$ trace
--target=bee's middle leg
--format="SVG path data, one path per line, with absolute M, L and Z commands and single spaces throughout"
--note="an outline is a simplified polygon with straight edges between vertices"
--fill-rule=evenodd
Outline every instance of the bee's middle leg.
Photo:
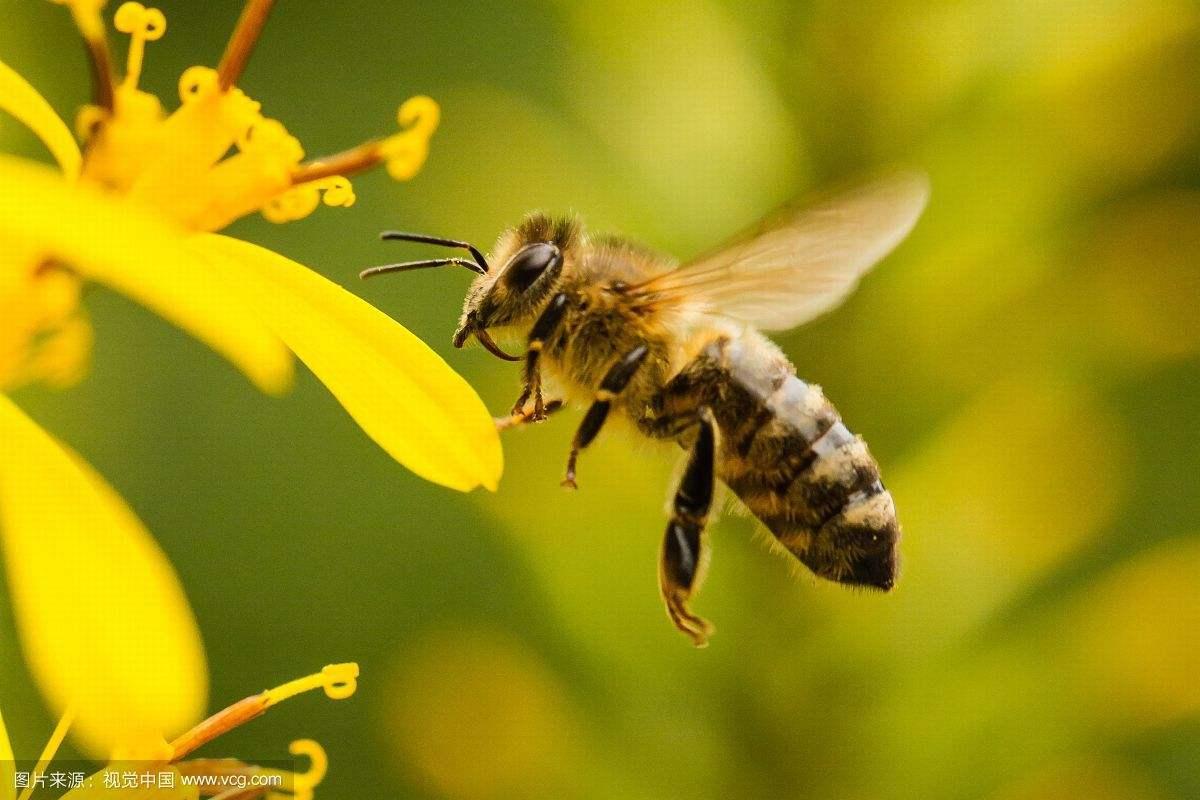
M 607 371 L 596 394 L 594 401 L 586 413 L 575 435 L 569 457 L 565 477 L 561 485 L 573 489 L 577 488 L 576 479 L 576 464 L 579 453 L 591 443 L 599 432 L 608 416 L 612 402 L 627 386 L 647 356 L 648 350 L 647 345 L 639 345 L 619 360 Z
M 673 499 L 672 515 L 667 527 L 661 555 L 659 574 L 660 589 L 670 618 L 678 629 L 691 637 L 697 647 L 704 647 L 713 630 L 711 624 L 690 612 L 688 602 L 698 589 L 703 577 L 707 554 L 704 532 L 713 499 L 715 476 L 715 432 L 711 413 L 702 408 L 699 415 L 699 430 L 691 451 L 686 468 Z

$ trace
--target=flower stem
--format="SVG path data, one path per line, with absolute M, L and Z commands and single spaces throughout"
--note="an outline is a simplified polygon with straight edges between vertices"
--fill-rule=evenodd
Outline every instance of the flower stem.
M 219 86 L 223 90 L 227 90 L 237 83 L 247 63 L 257 41 L 264 27 L 274 4 L 274 0 L 247 0 L 218 67 Z

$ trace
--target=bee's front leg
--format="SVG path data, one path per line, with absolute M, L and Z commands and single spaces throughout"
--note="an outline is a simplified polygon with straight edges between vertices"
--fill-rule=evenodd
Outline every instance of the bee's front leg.
M 524 389 L 514 406 L 510 416 L 523 416 L 526 402 L 533 396 L 534 407 L 528 421 L 537 422 L 546 419 L 546 404 L 543 400 L 539 359 L 546 340 L 557 330 L 563 319 L 568 305 L 568 297 L 566 293 L 559 293 L 552 298 L 535 323 L 531 331 L 527 347 L 523 376 L 524 382 Z
M 533 387 L 526 376 L 526 384 L 520 395 L 513 405 L 509 415 L 510 418 L 523 417 L 527 421 L 532 421 L 530 418 L 533 414 L 526 414 L 525 407 L 533 391 Z
M 543 420 L 563 407 L 564 403 L 559 399 L 553 399 L 545 402 L 542 414 L 540 419 L 535 419 L 533 410 L 526 410 L 524 402 L 518 403 L 515 411 L 508 416 L 495 419 L 496 428 L 500 431 L 513 427 Z

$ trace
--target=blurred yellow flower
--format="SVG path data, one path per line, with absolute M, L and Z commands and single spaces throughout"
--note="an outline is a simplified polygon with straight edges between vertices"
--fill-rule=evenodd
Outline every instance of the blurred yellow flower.
M 128 798 L 131 791 L 144 800 L 197 800 L 202 794 L 247 800 L 264 796 L 270 800 L 310 800 L 329 767 L 324 747 L 312 739 L 293 740 L 288 752 L 308 758 L 309 766 L 303 773 L 264 767 L 232 758 L 182 760 L 200 746 L 264 713 L 268 708 L 301 693 L 322 687 L 329 698 L 342 699 L 355 693 L 358 670 L 356 663 L 329 665 L 320 672 L 247 697 L 194 726 L 170 744 L 164 742 L 154 751 L 116 756 L 99 773 L 71 780 L 62 798 L 74 800 L 110 800 L 122 796 Z M 70 711 L 62 717 L 32 769 L 25 772 L 22 791 L 17 795 L 16 760 L 1 717 L 0 722 L 0 777 L 5 778 L 0 790 L 0 800 L 28 800 L 40 784 L 36 777 L 45 775 L 74 720 Z
M 0 800 L 15 800 L 14 755 L 3 719 L 4 715 L 0 714 Z
M 490 630 L 442 629 L 428 639 L 414 644 L 405 655 L 404 662 L 390 682 L 389 705 L 383 719 L 387 740 L 399 765 L 414 772 L 438 796 L 460 800 L 488 800 L 521 796 L 560 797 L 581 780 L 586 768 L 580 761 L 582 734 L 559 677 L 526 644 Z
M 35 381 L 65 386 L 81 376 L 92 336 L 79 302 L 81 282 L 96 281 L 126 294 L 216 349 L 266 392 L 281 393 L 291 382 L 293 351 L 315 372 L 369 435 L 419 476 L 456 489 L 495 488 L 503 465 L 499 441 L 482 400 L 429 347 L 369 305 L 301 265 L 263 249 L 211 233 L 256 210 L 277 223 L 307 216 L 320 204 L 346 207 L 355 201 L 348 175 L 382 164 L 396 180 L 412 178 L 424 163 L 441 111 L 429 97 L 412 97 L 398 109 L 399 132 L 324 159 L 305 161 L 302 145 L 278 121 L 262 116 L 259 104 L 234 87 L 273 4 L 267 0 L 249 0 L 218 68 L 191 67 L 180 76 L 180 107 L 168 115 L 158 98 L 137 88 L 146 44 L 163 36 L 167 22 L 160 11 L 127 1 L 116 10 L 115 27 L 131 37 L 125 74 L 119 82 L 113 76 L 99 0 L 65 0 L 88 46 L 93 65 L 95 103 L 79 112 L 76 130 L 85 143 L 82 151 L 47 102 L 12 69 L 0 63 L 0 107 L 22 121 L 43 141 L 59 163 L 61 175 L 21 159 L 0 155 L 0 159 L 0 390 Z
M 357 665 L 339 665 L 243 701 L 167 745 L 163 736 L 195 725 L 206 705 L 207 669 L 199 630 L 184 593 L 168 560 L 133 512 L 83 460 L 60 445 L 0 393 L 0 438 L 8 445 L 0 450 L 0 533 L 21 644 L 35 679 L 52 708 L 69 719 L 79 747 L 96 758 L 181 758 L 205 742 L 300 692 L 322 687 L 331 698 L 347 697 L 354 692 Z M 0 770 L 10 761 L 8 738 L 0 731 Z
M 1200 543 L 1194 535 L 1169 540 L 1125 560 L 1091 585 L 1065 610 L 1063 619 L 1056 624 L 1055 634 L 1067 647 L 1065 662 L 1076 668 L 1072 684 L 1080 693 L 1079 706 L 1107 726 L 1126 732 L 1166 726 L 1200 716 L 1200 689 L 1194 677 L 1200 673 L 1200 650 L 1197 646 L 1197 633 L 1200 629 L 1200 594 L 1194 585 L 1200 565 Z
M 399 179 L 411 178 L 423 163 L 439 110 L 429 98 L 414 98 L 400 107 L 401 132 L 322 161 L 305 162 L 298 142 L 233 86 L 272 4 L 249 1 L 219 69 L 190 68 L 181 79 L 182 107 L 168 116 L 156 98 L 137 89 L 145 45 L 165 33 L 164 15 L 133 2 L 120 5 L 114 23 L 132 38 L 125 77 L 118 85 L 112 77 L 99 0 L 74 0 L 68 4 L 92 54 L 97 102 L 79 115 L 83 152 L 43 98 L 12 69 L 0 63 L 0 107 L 31 127 L 58 161 L 61 171 L 0 154 L 0 442 L 0 535 L 21 645 L 33 675 L 52 708 L 73 718 L 73 732 L 83 750 L 102 757 L 165 757 L 164 734 L 193 725 L 206 704 L 207 670 L 196 622 L 170 563 L 136 516 L 93 470 L 25 415 L 3 392 L 32 380 L 64 385 L 80 377 L 92 333 L 79 304 L 82 283 L 96 281 L 127 294 L 212 346 L 266 392 L 281 392 L 290 382 L 293 350 L 325 382 L 359 424 L 387 451 L 423 477 L 463 491 L 480 484 L 495 489 L 502 459 L 493 422 L 473 390 L 421 341 L 365 303 L 301 265 L 259 247 L 210 233 L 255 209 L 276 221 L 300 218 L 319 205 L 350 205 L 354 196 L 345 175 L 382 163 Z M 257 714 L 298 687 L 291 685 L 240 708 Z M 343 669 L 340 686 L 353 686 Z
M 18 796 L 16 791 L 17 785 L 14 753 L 2 717 L 0 717 L 0 778 L 3 782 L 0 786 L 0 800 L 17 800 Z M 61 718 L 43 750 L 33 771 L 35 773 L 44 773 L 46 767 L 61 744 L 71 723 L 71 714 L 67 713 Z M 32 791 L 29 787 L 34 785 L 31 781 L 20 794 L 20 800 L 27 800 Z
M 88 465 L 57 442 L 0 393 L 0 436 L 7 444 L 0 451 L 0 536 L 21 644 L 32 673 L 49 704 L 61 714 L 71 705 L 77 709 L 76 735 L 85 750 L 107 756 L 111 747 L 135 745 L 190 724 L 204 710 L 207 673 L 198 628 L 178 580 L 165 556 L 134 514 Z

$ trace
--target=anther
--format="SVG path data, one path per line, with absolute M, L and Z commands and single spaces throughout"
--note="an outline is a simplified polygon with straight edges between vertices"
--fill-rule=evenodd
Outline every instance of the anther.
M 328 766 L 328 758 L 322 746 L 314 740 L 308 739 L 292 741 L 288 751 L 295 756 L 306 756 L 310 762 L 308 770 L 302 773 L 295 773 L 292 780 L 292 794 L 298 800 L 310 800 L 316 787 L 325 777 Z
M 357 688 L 357 678 L 359 674 L 359 666 L 353 662 L 326 666 L 321 672 L 291 681 L 265 692 L 267 708 L 299 694 L 323 687 L 326 695 L 332 699 L 345 699 L 354 694 Z
M 131 39 L 127 59 L 126 74 L 121 88 L 131 89 L 137 87 L 143 64 L 145 42 L 156 41 L 164 36 L 166 29 L 166 18 L 159 9 L 146 7 L 139 2 L 125 2 L 118 9 L 114 18 L 114 26 L 117 30 L 130 35 Z

